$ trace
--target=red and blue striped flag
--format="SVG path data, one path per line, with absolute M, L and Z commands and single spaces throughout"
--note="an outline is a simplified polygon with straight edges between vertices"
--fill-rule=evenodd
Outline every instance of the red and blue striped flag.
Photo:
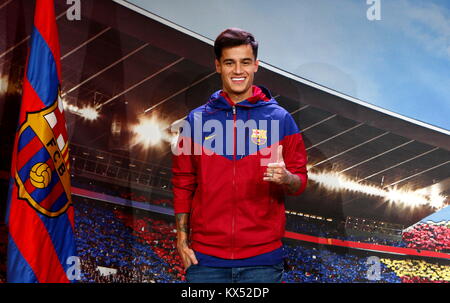
M 6 220 L 8 225 L 9 236 L 7 266 L 7 282 L 72 282 L 73 274 L 69 274 L 73 268 L 76 252 L 74 236 L 74 210 L 72 206 L 69 167 L 68 139 L 62 101 L 59 92 L 61 80 L 60 52 L 53 0 L 36 0 L 34 25 L 31 36 L 29 53 L 23 83 L 23 93 L 18 128 L 16 135 L 12 159 L 11 172 Z

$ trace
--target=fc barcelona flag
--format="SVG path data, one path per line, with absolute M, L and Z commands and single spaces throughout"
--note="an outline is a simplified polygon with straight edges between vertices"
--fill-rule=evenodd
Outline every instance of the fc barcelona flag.
M 53 0 L 36 0 L 34 23 L 31 36 L 29 54 L 23 82 L 23 93 L 18 126 L 13 152 L 8 202 L 7 220 L 9 236 L 7 267 L 7 282 L 73 282 L 77 277 L 73 273 L 74 268 L 78 265 L 74 237 L 74 210 L 72 206 L 69 167 L 68 140 L 62 102 L 59 93 L 61 75 L 60 54 Z

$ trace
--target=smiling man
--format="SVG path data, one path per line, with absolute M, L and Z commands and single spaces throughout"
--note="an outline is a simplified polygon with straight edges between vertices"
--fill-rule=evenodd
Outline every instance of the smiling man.
M 251 97 L 252 97 L 252 87 L 254 76 L 258 69 L 259 61 L 255 58 L 251 44 L 244 44 L 236 46 L 222 49 L 222 54 L 219 58 L 215 60 L 216 70 L 221 76 L 223 88 L 223 92 L 227 93 L 229 98 L 235 103 L 238 103 Z
M 185 121 L 188 126 L 181 132 L 177 147 L 183 150 L 173 156 L 173 179 L 174 205 L 177 227 L 177 248 L 185 267 L 188 282 L 220 282 L 224 283 L 239 282 L 281 282 L 283 267 L 283 252 L 281 239 L 284 235 L 285 219 L 284 194 L 299 195 L 304 191 L 307 181 L 307 158 L 302 137 L 291 115 L 276 102 L 265 87 L 253 85 L 259 62 L 257 58 L 258 45 L 252 34 L 240 29 L 232 28 L 224 31 L 217 38 L 214 45 L 216 71 L 221 75 L 222 89 L 214 93 L 206 104 L 190 112 Z M 223 154 L 217 146 L 224 146 L 227 152 Z M 203 151 L 197 154 L 194 149 Z M 201 128 L 195 128 L 199 123 Z

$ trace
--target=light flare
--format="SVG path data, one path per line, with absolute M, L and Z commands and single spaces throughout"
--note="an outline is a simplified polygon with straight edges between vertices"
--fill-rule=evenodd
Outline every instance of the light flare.
M 445 202 L 448 198 L 440 194 L 439 190 L 435 187 L 432 191 L 416 190 L 409 190 L 405 188 L 392 188 L 386 189 L 373 185 L 364 184 L 346 176 L 335 172 L 323 172 L 315 173 L 310 171 L 308 174 L 309 179 L 316 182 L 322 187 L 328 190 L 337 192 L 346 191 L 365 194 L 365 195 L 383 198 L 385 202 L 399 203 L 408 207 L 429 206 L 435 209 L 439 209 L 445 206 Z
M 132 141 L 132 145 L 140 145 L 145 148 L 147 148 L 160 145 L 163 142 L 171 142 L 172 138 L 167 131 L 169 124 L 157 118 L 157 116 L 154 116 L 150 118 L 141 118 L 138 124 L 131 127 L 131 130 L 134 135 Z
M 99 118 L 99 114 L 95 107 L 86 106 L 80 109 L 79 108 L 80 115 L 85 119 L 90 121 L 94 121 Z
M 98 119 L 100 115 L 98 111 L 95 106 L 87 105 L 84 106 L 80 108 L 77 106 L 70 104 L 64 99 L 62 100 L 64 108 L 65 109 L 69 110 L 68 111 L 81 117 L 85 120 L 90 121 L 94 121 Z

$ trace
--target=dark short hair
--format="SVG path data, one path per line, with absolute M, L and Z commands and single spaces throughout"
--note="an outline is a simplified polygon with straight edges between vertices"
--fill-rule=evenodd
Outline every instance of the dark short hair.
M 228 28 L 221 33 L 216 39 L 214 45 L 214 50 L 217 61 L 221 58 L 223 49 L 229 47 L 244 45 L 249 44 L 252 48 L 255 59 L 257 58 L 258 47 L 258 43 L 252 34 L 248 32 L 238 28 Z

